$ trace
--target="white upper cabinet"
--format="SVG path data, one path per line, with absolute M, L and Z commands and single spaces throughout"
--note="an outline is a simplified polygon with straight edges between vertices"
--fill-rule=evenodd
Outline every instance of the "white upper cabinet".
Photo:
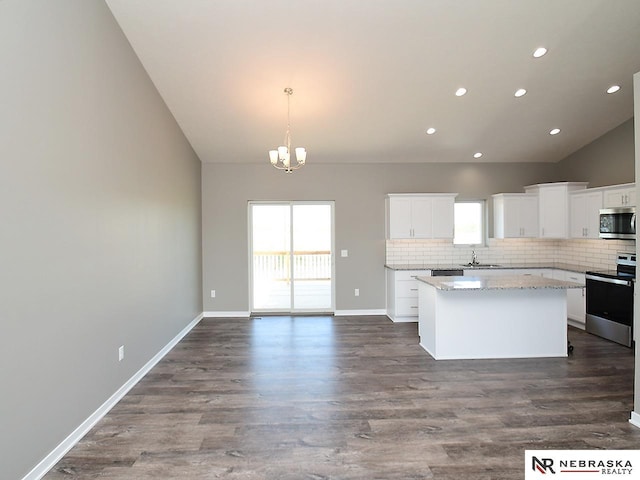
M 636 191 L 635 184 L 624 184 L 626 185 L 615 186 L 611 188 L 607 188 L 604 192 L 604 208 L 619 207 L 636 206 Z
M 570 238 L 584 238 L 595 239 L 599 238 L 599 211 L 603 206 L 603 192 L 599 190 L 593 191 L 588 190 L 583 191 L 572 192 L 569 197 L 570 203 Z
M 387 198 L 386 202 L 387 206 L 387 238 L 412 238 L 413 234 L 412 207 L 412 199 L 408 197 L 396 197 L 392 198 Z
M 431 198 L 423 197 L 418 197 L 410 199 L 410 222 L 412 230 L 412 238 L 433 238 L 433 201 Z M 403 212 L 402 217 L 406 218 L 406 212 Z M 404 230 L 406 233 L 406 227 L 410 225 L 405 224 Z M 402 239 L 407 237 L 398 237 Z
M 432 238 L 443 239 L 454 239 L 454 212 L 455 196 L 458 194 L 450 194 L 452 195 L 440 196 L 433 196 L 432 199 L 433 217 L 432 228 Z
M 541 184 L 525 187 L 526 193 L 537 193 L 538 197 L 539 217 L 539 232 L 538 236 L 541 238 L 569 238 L 569 220 L 570 216 L 569 207 L 569 193 L 576 190 L 585 190 L 587 183 L 581 182 L 560 182 L 556 183 Z
M 494 230 L 494 238 L 518 238 L 537 237 L 538 233 L 538 199 L 536 194 L 510 194 L 493 194 Z
M 419 239 L 442 238 L 453 238 L 454 231 L 454 203 L 456 194 L 389 194 L 386 199 L 387 229 L 387 239 Z

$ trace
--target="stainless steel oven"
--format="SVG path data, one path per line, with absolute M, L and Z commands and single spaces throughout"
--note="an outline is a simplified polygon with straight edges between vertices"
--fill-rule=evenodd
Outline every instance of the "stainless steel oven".
M 618 253 L 617 258 L 617 268 L 613 271 L 591 271 L 586 273 L 586 331 L 630 347 L 633 339 L 634 286 L 635 278 L 636 255 L 631 253 Z

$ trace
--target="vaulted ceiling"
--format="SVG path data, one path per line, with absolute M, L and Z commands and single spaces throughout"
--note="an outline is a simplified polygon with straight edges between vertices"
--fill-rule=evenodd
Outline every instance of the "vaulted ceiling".
M 246 163 L 268 162 L 267 152 L 283 142 L 287 118 L 287 99 L 283 88 L 292 87 L 291 106 L 292 146 L 305 146 L 308 152 L 307 163 L 384 162 L 556 162 L 633 116 L 632 75 L 640 70 L 640 0 L 195 0 L 106 0 L 112 12 L 173 115 L 203 162 Z M 546 55 L 535 59 L 532 52 L 541 45 L 549 49 Z M 612 84 L 622 87 L 616 94 L 605 93 Z M 466 87 L 467 95 L 456 97 L 458 87 Z M 528 92 L 519 98 L 513 94 L 522 87 Z M 553 127 L 562 130 L 556 135 L 548 134 Z M 425 134 L 430 126 L 437 130 L 433 135 Z

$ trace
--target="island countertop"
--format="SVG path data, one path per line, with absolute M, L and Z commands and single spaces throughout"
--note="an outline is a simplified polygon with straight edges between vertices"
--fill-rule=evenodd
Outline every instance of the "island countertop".
M 597 270 L 599 267 L 590 267 L 578 265 L 556 262 L 549 262 L 545 263 L 502 264 L 490 266 L 481 264 L 473 267 L 465 264 L 385 264 L 384 267 L 391 270 L 398 271 L 412 270 L 417 271 L 423 270 L 446 269 L 462 269 L 466 271 L 481 270 L 499 270 L 506 271 L 514 269 L 553 269 L 569 271 L 580 273 L 585 273 L 590 270 Z
M 522 275 L 501 275 L 488 277 L 452 276 L 437 277 L 425 276 L 420 276 L 416 277 L 418 281 L 425 283 L 434 287 L 438 290 L 453 291 L 486 290 L 545 289 L 564 289 L 583 288 L 585 286 L 577 283 L 536 276 Z

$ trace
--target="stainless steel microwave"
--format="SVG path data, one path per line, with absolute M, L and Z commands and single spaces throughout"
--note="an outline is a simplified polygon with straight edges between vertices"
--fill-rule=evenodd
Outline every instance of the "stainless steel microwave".
M 617 207 L 613 208 L 601 209 L 599 212 L 600 218 L 599 237 L 605 239 L 636 239 L 636 216 L 635 207 Z

